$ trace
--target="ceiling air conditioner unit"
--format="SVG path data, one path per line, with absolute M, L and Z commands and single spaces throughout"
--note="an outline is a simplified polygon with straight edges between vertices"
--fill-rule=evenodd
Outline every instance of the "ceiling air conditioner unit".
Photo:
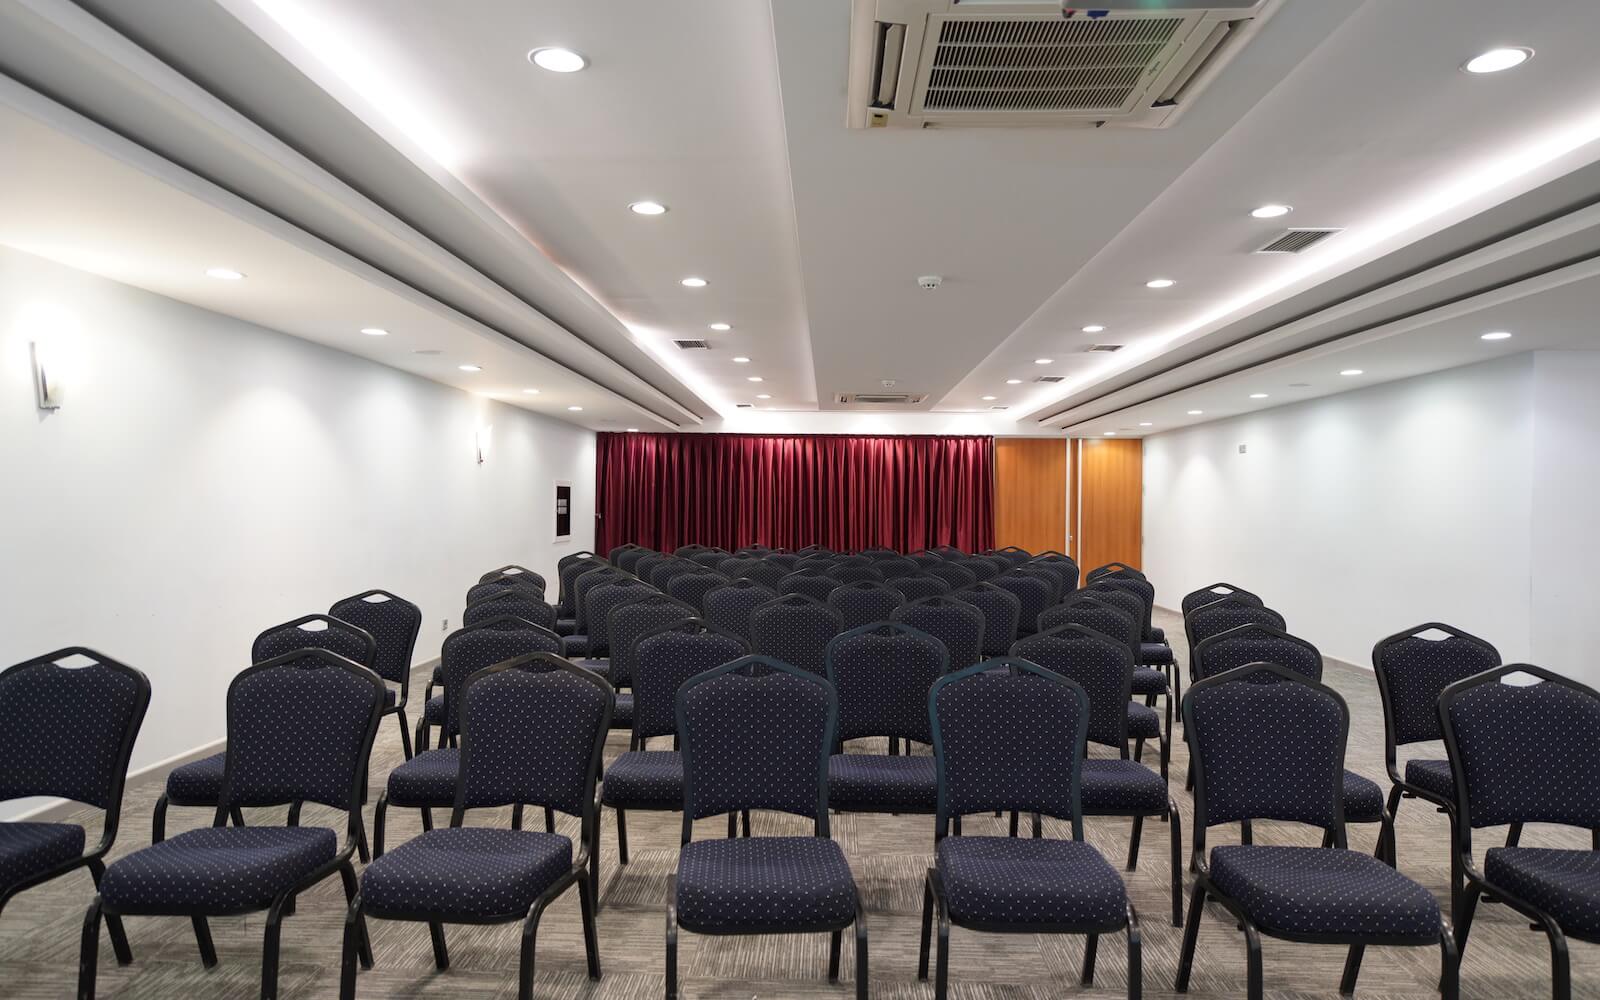
M 853 0 L 847 119 L 849 127 L 1084 126 L 1164 127 L 1171 125 L 1282 0 L 1102 0 L 1093 8 L 1063 5 L 1062 0 Z
M 885 393 L 836 393 L 836 401 L 840 404 L 903 405 L 917 405 L 925 401 L 927 394 Z

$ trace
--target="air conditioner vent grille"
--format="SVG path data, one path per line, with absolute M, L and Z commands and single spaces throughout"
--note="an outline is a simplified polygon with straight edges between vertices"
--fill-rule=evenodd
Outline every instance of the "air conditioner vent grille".
M 709 350 L 710 346 L 708 342 L 704 340 L 675 340 L 674 342 L 677 347 L 682 350 Z
M 835 400 L 840 404 L 914 405 L 922 403 L 926 398 L 926 394 L 890 393 L 838 393 Z
M 1123 345 L 1117 344 L 1095 344 L 1086 349 L 1092 353 L 1114 353 L 1122 349 Z
M 1035 383 L 1048 384 L 1055 384 L 1064 381 L 1066 377 L 1058 375 L 1048 375 L 1046 376 L 1039 376 L 1034 379 Z
M 1261 254 L 1297 254 L 1305 251 L 1342 231 L 1338 229 L 1312 228 L 1299 228 L 1288 230 L 1254 252 Z

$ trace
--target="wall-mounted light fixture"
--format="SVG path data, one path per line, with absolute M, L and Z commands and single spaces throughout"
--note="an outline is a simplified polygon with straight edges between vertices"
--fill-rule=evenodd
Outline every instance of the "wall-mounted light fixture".
M 492 440 L 492 425 L 485 425 L 478 428 L 475 434 L 475 450 L 477 463 L 481 465 L 485 463 L 489 454 Z
M 31 343 L 32 359 L 32 371 L 38 408 L 46 410 L 59 409 L 62 405 L 65 389 L 65 384 L 59 362 L 54 353 L 44 344 L 35 341 Z

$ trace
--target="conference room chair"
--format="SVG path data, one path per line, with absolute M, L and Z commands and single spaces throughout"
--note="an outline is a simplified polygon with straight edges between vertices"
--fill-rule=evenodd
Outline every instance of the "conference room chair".
M 931 744 L 927 710 L 927 694 L 932 682 L 949 670 L 949 653 L 939 640 L 909 625 L 880 621 L 852 629 L 834 638 L 827 647 L 827 676 L 837 692 L 839 703 L 838 751 L 828 759 L 829 807 L 840 811 L 888 813 L 933 813 L 936 803 L 937 784 L 933 758 L 927 755 L 896 755 L 893 750 L 899 740 Z M 890 739 L 890 754 L 851 753 L 844 743 L 849 740 L 884 737 Z
M 748 574 L 762 565 L 762 559 L 743 556 L 730 555 L 723 558 L 714 568 L 718 571 L 731 579 L 748 578 Z
M 940 678 L 929 693 L 929 709 L 938 778 L 934 865 L 926 876 L 919 953 L 919 980 L 928 978 L 930 936 L 937 917 L 935 1000 L 947 998 L 951 925 L 992 933 L 1085 935 L 1082 985 L 1092 985 L 1099 934 L 1127 932 L 1128 997 L 1142 996 L 1141 940 L 1137 915 L 1118 872 L 1085 840 L 1079 788 L 1090 704 L 1079 684 L 1023 659 L 1008 657 L 983 662 Z M 994 810 L 1037 813 L 1070 823 L 1071 839 L 964 836 L 951 830 L 953 818 Z
M 618 859 L 623 866 L 629 863 L 626 823 L 627 810 L 680 811 L 684 803 L 684 765 L 677 743 L 676 699 L 679 688 L 691 677 L 742 657 L 750 651 L 743 639 L 714 629 L 699 619 L 690 618 L 662 625 L 640 637 L 634 644 L 634 716 L 629 748 L 604 769 L 600 803 L 616 812 Z M 649 749 L 649 740 L 674 736 L 672 749 Z M 730 812 L 730 832 L 735 819 Z
M 1416 797 L 1452 815 L 1458 794 L 1448 758 L 1422 757 L 1407 760 L 1403 776 L 1398 768 L 1398 746 L 1443 739 L 1438 709 L 1439 697 L 1450 684 L 1501 665 L 1501 657 L 1493 644 L 1447 624 L 1429 621 L 1378 641 L 1371 655 L 1385 720 L 1385 765 L 1392 784 L 1387 804 L 1392 820 L 1397 818 L 1402 797 Z M 1464 876 L 1457 851 L 1450 850 L 1452 892 L 1458 894 Z M 1516 847 L 1520 839 L 1521 823 L 1511 823 L 1505 846 Z
M 467 591 L 464 604 L 469 605 L 486 596 L 507 590 L 516 590 L 524 592 L 541 601 L 545 600 L 545 592 L 542 582 L 520 576 L 494 576 L 487 580 L 473 584 Z
M 586 605 L 587 646 L 585 667 L 594 670 L 604 676 L 609 676 L 609 665 L 596 661 L 613 656 L 613 647 L 609 633 L 610 614 L 617 606 L 649 596 L 660 594 L 660 590 L 641 580 L 626 576 L 609 579 L 587 591 L 585 599 Z
M 37 796 L 59 797 L 103 811 L 100 841 L 86 852 L 86 832 L 81 824 L 34 821 L 0 821 L 0 911 L 16 894 L 85 867 L 98 890 L 105 870 L 104 859 L 116 839 L 129 759 L 151 697 L 150 681 L 142 672 L 86 647 L 68 647 L 26 660 L 0 672 L 0 802 Z M 107 920 L 119 964 L 131 962 L 131 951 L 119 917 Z
M 1198 677 L 1195 653 L 1201 642 L 1210 637 L 1247 624 L 1262 624 L 1281 631 L 1288 631 L 1284 617 L 1276 611 L 1237 597 L 1232 596 L 1199 606 L 1183 616 L 1190 657 L 1188 673 L 1191 681 Z
M 1525 664 L 1503 665 L 1450 684 L 1439 697 L 1438 712 L 1455 788 L 1453 851 L 1467 883 L 1452 897 L 1456 946 L 1464 953 L 1478 903 L 1486 894 L 1510 907 L 1546 935 L 1550 947 L 1553 1000 L 1568 1000 L 1572 996 L 1567 938 L 1600 944 L 1600 692 L 1547 669 Z M 1487 849 L 1481 869 L 1473 863 L 1471 834 L 1475 828 L 1540 822 L 1584 829 L 1590 832 L 1591 849 L 1496 847 Z
M 937 577 L 916 575 L 897 578 L 887 581 L 888 585 L 898 591 L 907 602 L 950 593 L 951 589 L 949 583 Z
M 837 556 L 831 553 L 817 553 L 800 557 L 789 567 L 791 572 L 796 572 L 814 575 L 828 575 L 835 568 Z
M 619 561 L 623 555 L 631 550 L 639 548 L 635 543 L 628 542 L 613 547 L 606 553 L 605 557 L 607 561 L 614 565 L 620 565 Z
M 1206 638 L 1196 647 L 1193 657 L 1197 681 L 1223 674 L 1254 663 L 1272 663 L 1314 682 L 1321 682 L 1324 662 L 1318 649 L 1308 641 L 1268 625 L 1252 622 Z M 1386 806 L 1381 788 L 1376 782 L 1347 769 L 1342 778 L 1342 809 L 1345 823 L 1378 823 L 1379 828 L 1374 855 L 1394 865 L 1394 833 L 1392 813 Z M 1270 683 L 1276 674 L 1258 672 L 1249 678 L 1258 683 Z M 1251 824 L 1247 821 L 1242 824 L 1241 843 L 1252 842 Z M 1191 757 L 1190 784 L 1192 788 L 1193 762 Z
M 1048 610 L 1039 617 L 1038 631 L 1045 632 L 1067 624 L 1081 625 L 1105 636 L 1128 650 L 1130 658 L 1135 658 L 1139 640 L 1138 622 L 1128 609 L 1117 606 L 1087 592 L 1075 592 L 1064 602 Z M 1159 768 L 1162 779 L 1166 778 L 1169 769 L 1172 727 L 1170 719 L 1164 728 L 1161 716 L 1154 708 L 1131 699 L 1126 708 L 1129 735 L 1134 741 L 1133 759 L 1142 761 L 1145 741 L 1155 740 L 1159 748 Z M 1136 696 L 1149 685 L 1151 674 L 1164 682 L 1164 676 L 1150 668 L 1136 666 L 1131 684 L 1131 692 Z
M 387 812 L 390 807 L 419 809 L 423 830 L 433 829 L 432 809 L 450 809 L 459 773 L 460 758 L 459 739 L 462 711 L 461 692 L 467 678 L 480 669 L 539 651 L 561 656 L 565 639 L 548 630 L 511 616 L 460 629 L 446 637 L 441 648 L 441 663 L 444 673 L 444 689 L 434 722 L 440 729 L 439 748 L 428 749 L 425 731 L 419 732 L 417 755 L 392 769 L 375 808 L 373 843 L 374 857 L 383 856 Z M 554 820 L 547 813 L 547 825 Z
M 1024 549 L 1014 545 L 990 550 L 984 555 L 998 556 L 1005 559 L 1014 567 L 1029 561 L 1033 556 Z
M 1127 705 L 1135 666 L 1125 645 L 1082 625 L 1068 624 L 1020 640 L 1012 646 L 1009 656 L 1026 660 L 1078 683 L 1088 703 L 1087 742 L 1116 750 L 1117 758 L 1083 756 L 1080 793 L 1082 815 L 1128 817 L 1132 822 L 1126 870 L 1136 871 L 1145 817 L 1156 817 L 1169 825 L 1171 860 L 1172 925 L 1181 927 L 1183 874 L 1181 820 L 1164 776 L 1129 757 Z M 1041 836 L 1040 817 L 1035 813 L 1033 835 Z M 1016 836 L 1018 813 L 1011 814 L 1011 835 Z
M 792 592 L 757 606 L 751 616 L 750 643 L 752 653 L 777 659 L 820 676 L 826 676 L 826 651 L 829 641 L 844 631 L 843 619 L 840 613 L 818 599 Z
M 1140 570 L 1125 563 L 1114 561 L 1091 569 L 1085 577 L 1085 583 L 1092 583 L 1104 577 L 1115 576 L 1122 576 L 1138 579 L 1146 579 L 1145 574 Z
M 635 562 L 631 570 L 626 571 L 642 580 L 649 581 L 656 568 L 673 560 L 673 556 L 657 552 L 651 552 Z
M 1017 634 L 1021 636 L 1032 634 L 1037 630 L 1037 618 L 1055 602 L 1051 599 L 1052 587 L 1045 579 L 1011 570 L 997 576 L 988 583 L 1011 594 L 1018 601 Z
M 1116 589 L 1132 594 L 1141 600 L 1144 610 L 1141 622 L 1142 641 L 1147 648 L 1141 659 L 1148 665 L 1166 667 L 1173 662 L 1171 648 L 1166 646 L 1165 632 L 1153 625 L 1153 614 L 1156 601 L 1155 587 L 1146 578 L 1125 573 L 1111 573 L 1102 575 L 1089 583 L 1089 589 Z M 1163 663 L 1147 662 L 1164 656 Z
M 958 547 L 951 545 L 939 545 L 927 550 L 945 559 L 953 559 L 964 558 L 968 553 Z
M 875 623 L 888 621 L 894 609 L 905 601 L 900 591 L 880 581 L 864 580 L 839 586 L 829 593 L 825 602 L 839 614 L 842 628 L 848 630 Z
M 669 583 L 678 576 L 689 574 L 697 574 L 702 572 L 705 568 L 691 560 L 675 556 L 670 560 L 656 566 L 645 579 L 658 589 L 665 591 Z
M 972 576 L 975 583 L 991 579 L 1003 570 L 993 560 L 979 556 L 967 556 L 950 560 L 949 564 L 967 570 Z
M 445 690 L 435 694 L 435 689 L 447 689 L 447 666 L 441 654 L 440 662 L 436 665 L 428 687 L 424 710 L 418 721 L 415 739 L 415 748 L 418 753 L 429 748 L 432 729 L 443 727 L 448 714 Z M 544 626 L 515 615 L 506 614 L 492 617 L 478 615 L 471 624 L 465 625 L 457 633 L 479 628 L 488 628 L 503 631 L 531 631 L 539 636 L 539 644 L 533 649 L 548 649 L 566 655 L 571 651 L 572 637 L 561 637 Z M 454 729 L 441 735 L 439 746 L 445 746 L 454 739 Z
M 880 583 L 884 580 L 882 573 L 875 567 L 871 565 L 845 565 L 833 569 L 828 575 L 842 584 L 854 583 L 864 581 Z
M 704 609 L 704 597 L 710 591 L 725 585 L 730 581 L 719 573 L 708 570 L 677 575 L 670 580 L 665 590 L 669 595 L 695 608 L 697 613 L 702 613 Z
M 975 607 L 949 593 L 908 601 L 893 611 L 891 621 L 907 624 L 939 640 L 948 650 L 951 669 L 960 669 L 978 662 L 983 658 L 985 615 Z
M 875 561 L 887 558 L 897 557 L 899 555 L 898 550 L 892 548 L 881 546 L 869 546 L 861 549 L 858 554 L 867 558 Z
M 387 591 L 373 589 L 337 602 L 329 609 L 329 616 L 365 630 L 377 643 L 377 651 L 371 667 L 386 683 L 384 716 L 396 715 L 405 759 L 410 759 L 413 752 L 409 722 L 406 715 L 413 655 L 422 620 L 420 607 Z
M 687 543 L 677 547 L 673 550 L 672 554 L 680 557 L 687 558 L 699 552 L 707 550 L 707 546 L 697 543 Z
M 370 633 L 345 621 L 325 615 L 313 614 L 264 630 L 251 644 L 251 663 L 259 663 L 279 657 L 294 650 L 312 648 L 325 650 L 369 668 L 376 664 L 377 642 Z M 226 773 L 226 751 L 176 767 L 168 773 L 163 792 L 157 799 L 152 816 L 152 843 L 165 841 L 165 818 L 169 806 L 216 808 L 224 785 Z M 235 809 L 229 813 L 235 825 L 245 826 L 243 814 Z M 363 857 L 367 854 L 364 832 L 360 838 Z
M 984 624 L 981 659 L 1006 655 L 1017 637 L 1021 605 L 1019 600 L 1009 591 L 986 582 L 981 582 L 951 593 L 951 597 L 969 604 L 978 609 L 984 616 Z
M 832 574 L 810 573 L 797 571 L 781 577 L 773 587 L 780 596 L 798 594 L 820 602 L 825 602 L 834 589 L 842 585 L 842 581 Z
M 266 911 L 260 996 L 265 1000 L 276 997 L 281 924 L 298 896 L 338 872 L 349 903 L 358 888 L 351 859 L 361 834 L 360 813 L 368 759 L 385 702 L 385 683 L 371 669 L 323 648 L 301 648 L 257 663 L 237 674 L 229 685 L 226 706 L 228 750 L 223 784 L 212 827 L 188 831 L 120 858 L 107 867 L 83 922 L 78 997 L 94 1000 L 101 918 L 137 916 L 189 916 L 204 966 L 217 964 L 207 918 Z M 312 826 L 228 827 L 228 816 L 243 809 L 297 804 L 315 803 L 348 813 L 342 845 L 334 829 Z M 371 965 L 371 949 L 363 935 L 358 943 L 363 963 Z
M 636 597 L 611 609 L 608 616 L 611 655 L 605 676 L 616 692 L 610 727 L 632 731 L 634 698 L 632 690 L 635 667 L 635 645 L 640 638 L 662 626 L 694 618 L 696 610 L 659 592 Z
M 560 558 L 557 563 L 558 595 L 557 607 L 558 623 L 556 630 L 561 635 L 570 635 L 575 627 L 575 600 L 573 592 L 573 584 L 577 576 L 588 569 L 610 564 L 603 559 L 591 552 L 585 550 L 568 554 Z M 625 558 L 635 561 L 651 554 L 650 550 L 642 550 L 644 554 L 630 553 Z
M 938 564 L 924 567 L 923 574 L 936 577 L 949 584 L 953 591 L 973 585 L 978 582 L 978 576 L 969 568 L 960 564 L 960 560 L 946 560 Z
M 487 572 L 480 577 L 479 583 L 487 583 L 499 580 L 510 580 L 536 590 L 542 595 L 546 592 L 546 579 L 540 574 L 520 565 L 508 564 Z
M 904 557 L 915 563 L 923 570 L 931 566 L 938 565 L 945 561 L 943 557 L 928 550 L 923 550 L 908 554 Z
M 1062 600 L 1077 589 L 1080 577 L 1080 570 L 1076 561 L 1067 556 L 1052 550 L 1037 555 L 1023 566 L 1049 572 L 1056 577 Z
M 757 607 L 780 596 L 776 591 L 748 578 L 739 578 L 705 593 L 702 616 L 712 627 L 735 636 L 748 643 L 750 639 L 750 618 Z
M 834 689 L 825 676 L 758 654 L 741 658 L 687 679 L 677 694 L 675 710 L 683 760 L 682 833 L 677 872 L 668 887 L 665 967 L 667 1000 L 678 997 L 678 939 L 680 929 L 711 936 L 830 933 L 829 982 L 838 982 L 843 930 L 854 925 L 857 1000 L 869 997 L 867 924 L 861 898 L 842 849 L 830 838 L 828 764 L 837 733 L 838 706 Z M 812 819 L 812 835 L 692 840 L 694 820 L 708 816 L 761 809 Z
M 1428 890 L 1381 861 L 1346 848 L 1343 778 L 1350 715 L 1343 699 L 1331 689 L 1281 665 L 1260 662 L 1194 682 L 1183 700 L 1186 737 L 1196 764 L 1193 858 L 1197 869 L 1174 989 L 1187 993 L 1202 916 L 1208 899 L 1221 905 L 1246 936 L 1248 998 L 1263 998 L 1261 935 L 1297 942 L 1349 946 L 1339 992 L 1353 994 L 1365 948 L 1372 945 L 1419 947 L 1438 945 L 1441 951 L 1440 989 L 1446 1000 L 1459 997 L 1457 948 L 1435 898 Z M 1237 844 L 1205 849 L 1206 831 L 1213 825 L 1258 819 L 1303 824 L 1323 830 L 1325 847 Z
M 1164 731 L 1170 734 L 1173 730 L 1179 681 L 1172 649 L 1164 643 L 1151 640 L 1154 588 L 1146 580 L 1120 574 L 1103 575 L 1073 594 L 1073 598 L 1088 597 L 1118 608 L 1133 617 L 1136 629 L 1131 645 L 1136 664 L 1132 690 L 1134 697 L 1153 707 L 1158 698 L 1164 700 Z
M 587 593 L 599 586 L 625 579 L 650 580 L 647 576 L 634 576 L 612 566 L 602 564 L 578 574 L 573 583 L 575 633 L 568 637 L 568 653 L 575 658 L 588 656 L 588 632 L 590 625 L 586 602 Z
M 720 572 L 718 567 L 722 561 L 728 558 L 730 554 L 725 550 L 718 548 L 708 548 L 697 552 L 689 557 L 692 561 L 708 569 Z
M 640 546 L 635 546 L 622 551 L 609 561 L 624 572 L 635 573 L 638 562 L 648 556 L 659 554 L 655 550 Z M 717 553 L 717 559 L 725 557 L 727 553 Z
M 532 1000 L 535 938 L 546 908 L 573 886 L 577 886 L 589 979 L 597 981 L 601 975 L 592 885 L 585 875 L 597 828 L 595 793 L 614 695 L 605 680 L 550 653 L 531 653 L 474 672 L 462 684 L 462 729 L 460 758 L 449 827 L 425 832 L 375 860 L 364 872 L 346 917 L 341 974 L 341 1000 L 355 1000 L 358 955 L 367 917 L 428 923 L 437 970 L 450 966 L 444 924 L 486 925 L 522 922 L 517 997 Z M 501 808 L 533 805 L 581 819 L 578 847 L 564 834 L 463 825 L 468 810 Z
M 1260 607 L 1266 606 L 1261 598 L 1253 593 L 1224 582 L 1219 582 L 1191 592 L 1184 596 L 1180 604 L 1181 615 L 1186 616 L 1198 608 L 1227 598 L 1231 598 Z
M 1060 572 L 1029 562 L 1015 567 L 1005 576 L 1038 580 L 1047 586 L 1049 595 L 1046 607 L 1060 603 L 1066 596 L 1070 596 L 1070 591 L 1064 591 L 1062 576 Z M 1036 622 L 1037 615 L 1033 615 Z
M 513 615 L 555 632 L 556 618 L 556 609 L 530 592 L 522 589 L 507 589 L 483 597 L 465 608 L 462 618 L 462 624 L 467 625 L 507 615 Z M 612 571 L 621 576 L 620 571 Z
M 796 565 L 800 562 L 801 556 L 792 552 L 771 552 L 764 557 L 764 562 L 780 567 L 792 572 Z
M 898 556 L 876 560 L 874 566 L 886 581 L 920 574 L 920 568 L 914 561 Z

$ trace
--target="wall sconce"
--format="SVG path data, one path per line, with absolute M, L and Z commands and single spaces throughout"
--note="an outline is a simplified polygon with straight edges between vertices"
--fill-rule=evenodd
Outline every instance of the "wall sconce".
M 490 451 L 492 436 L 492 425 L 486 425 L 477 429 L 475 436 L 475 449 L 477 464 L 484 464 Z
M 44 345 L 36 341 L 30 344 L 32 355 L 32 372 L 38 409 L 47 410 L 59 409 L 62 405 L 65 389 L 62 373 L 59 362 L 54 353 Z

